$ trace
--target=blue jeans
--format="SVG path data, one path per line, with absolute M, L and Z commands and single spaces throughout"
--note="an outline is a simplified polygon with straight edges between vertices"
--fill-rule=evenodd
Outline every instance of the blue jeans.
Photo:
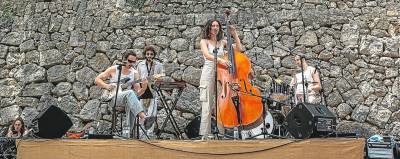
M 136 117 L 140 112 L 144 112 L 144 111 L 143 107 L 133 90 L 127 90 L 118 93 L 117 104 L 117 106 L 125 106 L 126 117 L 127 123 L 130 128 L 130 131 L 131 133 L 134 128 L 134 122 L 136 118 Z
M 155 95 L 153 94 L 154 97 L 151 99 L 141 99 L 141 102 L 145 109 L 147 109 L 147 113 L 146 114 L 147 116 L 151 116 L 156 117 L 157 115 L 157 105 L 158 99 L 157 95 Z M 147 131 L 148 134 L 154 132 L 155 123 L 153 123 L 153 124 Z

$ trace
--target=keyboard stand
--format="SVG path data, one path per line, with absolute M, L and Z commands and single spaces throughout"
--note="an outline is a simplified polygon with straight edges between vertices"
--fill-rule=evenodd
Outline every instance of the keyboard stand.
M 186 87 L 180 86 L 174 86 L 166 88 L 166 87 L 163 86 L 166 85 L 164 81 L 164 84 L 160 83 L 162 84 L 159 83 L 155 85 L 155 90 L 157 94 L 160 98 L 163 106 L 164 107 L 167 114 L 167 116 L 163 122 L 159 130 L 158 135 L 157 133 L 158 138 L 160 138 L 161 132 L 164 131 L 165 128 L 168 121 L 171 121 L 172 126 L 174 130 L 174 134 L 177 138 L 181 140 L 183 139 L 182 132 L 181 132 L 177 123 L 173 115 L 173 110 L 175 110 L 177 102 L 183 91 L 183 89 Z M 165 100 L 165 96 L 162 91 L 165 90 L 172 90 L 174 89 L 178 89 L 178 92 L 176 96 L 174 96 L 172 103 L 168 104 L 166 98 Z

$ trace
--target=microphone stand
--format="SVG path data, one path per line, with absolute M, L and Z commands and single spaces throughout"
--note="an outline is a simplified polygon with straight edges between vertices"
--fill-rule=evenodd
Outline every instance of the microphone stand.
M 212 132 L 216 139 L 219 139 L 218 134 L 219 134 L 218 125 L 218 103 L 217 84 L 218 81 L 217 76 L 218 75 L 217 71 L 218 65 L 218 60 L 217 62 L 218 57 L 217 56 L 218 52 L 217 45 L 213 51 L 214 57 L 215 70 L 214 68 L 214 87 L 215 95 L 214 93 L 215 103 L 215 121 L 215 126 L 213 130 L 212 128 Z M 213 127 L 211 126 L 210 126 L 211 128 Z M 212 125 L 211 122 L 210 124 Z M 212 109 L 211 110 L 212 112 Z
M 247 138 L 245 139 L 252 139 L 257 137 L 261 135 L 263 135 L 263 139 L 267 139 L 265 138 L 270 135 L 267 130 L 266 125 L 265 119 L 266 115 L 266 104 L 267 100 L 268 96 L 267 98 L 264 94 L 264 96 L 261 96 L 262 100 L 262 113 L 263 127 L 261 129 L 261 133 Z
M 295 89 L 293 85 L 291 88 L 290 86 L 289 97 L 289 98 L 291 109 L 293 108 L 296 102 Z
M 321 102 L 323 102 L 323 105 L 327 106 L 326 95 L 324 91 L 323 82 L 323 81 L 321 77 L 321 73 L 319 63 L 316 65 L 316 69 L 314 73 L 318 72 L 319 74 L 318 73 L 318 77 L 320 80 L 321 89 L 320 92 L 321 98 Z
M 303 103 L 306 103 L 306 93 L 305 91 L 308 86 L 307 82 L 304 81 L 304 70 L 303 66 L 304 62 L 303 64 L 303 59 L 306 59 L 302 56 L 300 56 L 301 68 L 302 85 L 303 93 Z
M 240 103 L 239 96 L 237 95 L 232 97 L 231 98 L 234 104 L 236 110 L 237 118 L 239 125 L 238 129 L 237 127 L 238 135 L 239 136 L 235 136 L 236 131 L 234 127 L 234 139 L 242 139 L 242 132 L 243 128 L 241 116 L 241 112 Z
M 113 108 L 112 117 L 111 133 L 114 134 L 115 131 L 116 133 L 116 117 L 117 119 L 116 112 L 116 107 L 118 95 L 120 82 L 122 70 L 122 66 L 124 66 L 124 64 L 117 64 L 117 70 L 119 71 L 117 77 L 118 75 L 117 79 L 117 83 L 115 96 Z

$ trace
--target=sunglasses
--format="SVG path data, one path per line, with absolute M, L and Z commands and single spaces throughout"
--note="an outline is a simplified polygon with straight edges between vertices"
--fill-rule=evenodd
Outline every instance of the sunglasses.
M 136 63 L 136 60 L 129 60 L 128 58 L 127 62 L 130 63 Z

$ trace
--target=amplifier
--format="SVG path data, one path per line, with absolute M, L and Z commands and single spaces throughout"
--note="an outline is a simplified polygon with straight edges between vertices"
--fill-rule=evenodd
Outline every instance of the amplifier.
M 327 107 L 323 105 L 304 103 L 299 103 L 289 112 L 285 120 L 285 123 L 287 127 L 288 132 L 294 137 L 298 139 L 303 139 L 312 137 L 316 137 L 328 135 L 334 132 L 336 127 L 336 117 Z

